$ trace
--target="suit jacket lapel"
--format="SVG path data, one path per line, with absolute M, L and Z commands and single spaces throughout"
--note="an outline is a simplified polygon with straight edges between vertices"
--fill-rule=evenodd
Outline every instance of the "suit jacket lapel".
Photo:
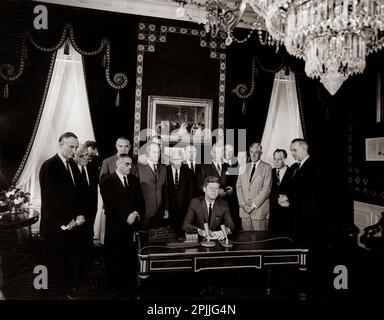
M 209 219 L 208 218 L 208 213 L 206 203 L 204 196 L 203 196 L 201 200 L 201 206 L 202 206 L 201 210 L 203 217 L 203 223 L 208 223 Z
M 147 164 L 144 166 L 146 170 L 148 175 L 153 178 L 154 183 L 156 183 L 156 178 L 154 173 L 149 164 Z M 158 169 L 159 171 L 159 168 Z

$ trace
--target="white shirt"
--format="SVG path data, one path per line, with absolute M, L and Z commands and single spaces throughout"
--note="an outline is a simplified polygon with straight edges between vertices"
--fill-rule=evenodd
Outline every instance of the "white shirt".
M 189 168 L 189 169 L 194 170 L 195 170 L 196 165 L 195 162 L 196 161 L 188 161 L 187 159 L 187 164 Z
M 154 173 L 154 165 L 158 166 L 157 167 L 157 170 L 159 166 L 158 163 L 155 163 L 153 162 L 149 159 L 147 159 L 147 163 L 151 168 Z
M 73 184 L 75 185 L 75 182 L 71 166 L 70 167 L 69 159 L 68 162 L 59 152 L 58 154 L 59 156 L 62 161 L 63 161 L 65 168 L 67 168 L 67 163 L 68 163 L 68 169 L 69 169 Z
M 223 163 L 217 162 L 216 161 L 212 161 L 218 171 L 219 169 L 219 165 L 220 167 L 221 172 L 222 174 L 223 167 Z
M 128 183 L 128 179 L 126 175 L 124 175 L 120 174 L 116 169 L 116 173 L 121 181 L 121 182 L 123 185 L 124 187 L 124 177 L 126 177 L 127 181 L 127 185 Z
M 252 171 L 252 169 L 255 163 L 255 173 L 257 169 L 257 168 L 261 161 L 261 159 L 260 159 L 256 162 L 251 162 L 250 170 L 249 173 L 249 177 Z
M 209 220 L 211 217 L 209 217 L 209 204 L 211 204 L 212 212 L 213 214 L 213 210 L 214 202 L 216 201 L 210 202 L 206 200 L 208 199 L 205 199 L 206 204 L 207 208 L 208 216 Z
M 298 162 L 299 166 L 298 169 L 300 169 L 305 162 L 309 157 L 309 155 L 302 160 Z
M 88 186 L 90 185 L 89 181 L 89 177 L 87 169 L 87 167 L 85 166 L 78 165 L 78 167 L 80 171 L 80 174 L 83 166 L 84 169 L 86 174 L 86 178 L 87 180 Z
M 285 173 L 286 173 L 287 169 L 287 168 L 286 164 L 285 166 L 279 169 L 276 168 L 276 172 L 279 172 L 279 178 L 281 182 L 283 178 Z
M 173 178 L 174 183 L 175 183 L 175 179 L 176 169 L 172 164 L 171 166 Z M 180 173 L 181 167 L 177 169 L 178 173 L 178 182 L 180 182 Z

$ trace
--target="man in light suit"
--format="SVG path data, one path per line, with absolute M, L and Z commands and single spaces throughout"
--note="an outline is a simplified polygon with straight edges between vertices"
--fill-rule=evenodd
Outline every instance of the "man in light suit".
M 121 154 L 128 154 L 131 146 L 130 142 L 127 137 L 122 136 L 117 139 L 116 143 L 116 147 L 117 153 L 114 155 L 108 158 L 104 159 L 101 165 L 100 174 L 99 173 L 100 181 L 100 186 L 103 182 L 103 179 L 108 175 L 116 171 L 116 162 Z
M 272 184 L 271 165 L 261 160 L 262 151 L 262 147 L 260 143 L 254 143 L 250 146 L 249 151 L 251 162 L 247 164 L 244 172 L 239 175 L 236 185 L 237 191 L 237 195 L 240 208 L 240 217 L 242 221 L 242 226 L 243 230 L 267 230 L 268 226 L 269 208 L 269 196 Z
M 226 239 L 221 228 L 222 223 L 226 228 L 227 235 L 234 231 L 235 227 L 229 209 L 227 202 L 219 198 L 218 197 L 220 185 L 220 181 L 217 177 L 209 176 L 204 181 L 203 189 L 204 191 L 204 196 L 192 199 L 183 223 L 183 230 L 190 233 L 192 229 L 197 229 L 198 234 L 204 237 L 207 237 L 204 226 L 204 223 L 208 223 L 209 230 L 211 238 L 221 240 Z
M 144 200 L 144 204 L 145 208 L 141 228 L 144 230 L 161 227 L 165 224 L 164 220 L 169 218 L 168 209 L 168 202 L 166 180 L 167 182 L 167 175 L 165 166 L 159 164 L 160 154 L 160 145 L 154 142 L 152 142 L 146 145 L 146 152 L 147 160 L 146 164 L 137 163 L 138 176 Z

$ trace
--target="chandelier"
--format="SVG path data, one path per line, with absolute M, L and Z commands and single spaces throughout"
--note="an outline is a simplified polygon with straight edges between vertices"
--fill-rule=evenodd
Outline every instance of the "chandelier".
M 336 93 L 346 79 L 353 75 L 364 72 L 366 63 L 365 59 L 367 55 L 382 49 L 384 45 L 384 0 L 240 0 L 232 1 L 210 0 L 172 0 L 180 3 L 175 14 L 179 17 L 187 15 L 190 20 L 204 24 L 206 31 L 215 36 L 219 30 L 227 33 L 226 45 L 232 43 L 231 32 L 242 19 L 247 2 L 259 18 L 264 20 L 266 30 L 274 40 L 273 44 L 277 43 L 285 46 L 288 53 L 305 61 L 305 73 L 312 78 L 319 78 L 321 82 L 332 95 Z M 195 7 L 200 11 L 200 18 L 194 18 L 186 12 L 186 6 Z
M 384 0 L 254 0 L 246 0 L 255 12 L 264 18 L 267 30 L 275 40 L 285 45 L 288 53 L 305 61 L 305 73 L 312 78 L 320 78 L 320 81 L 333 96 L 346 79 L 355 74 L 363 72 L 366 64 L 365 57 L 371 53 L 384 48 Z
M 207 33 L 211 33 L 212 37 L 216 37 L 219 31 L 227 33 L 228 35 L 227 39 L 230 39 L 230 33 L 237 25 L 240 21 L 242 17 L 247 4 L 245 0 L 227 1 L 229 0 L 172 0 L 179 4 L 176 10 L 176 16 L 179 18 L 185 17 L 192 21 L 203 25 Z

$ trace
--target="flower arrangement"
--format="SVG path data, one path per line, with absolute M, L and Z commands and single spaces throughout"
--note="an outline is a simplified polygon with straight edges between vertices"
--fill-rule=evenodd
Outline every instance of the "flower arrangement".
M 0 192 L 0 212 L 11 211 L 9 212 L 16 211 L 20 208 L 26 204 L 28 204 L 30 200 L 30 193 L 25 192 L 20 188 L 13 185 L 8 188 L 8 190 L 4 190 Z

